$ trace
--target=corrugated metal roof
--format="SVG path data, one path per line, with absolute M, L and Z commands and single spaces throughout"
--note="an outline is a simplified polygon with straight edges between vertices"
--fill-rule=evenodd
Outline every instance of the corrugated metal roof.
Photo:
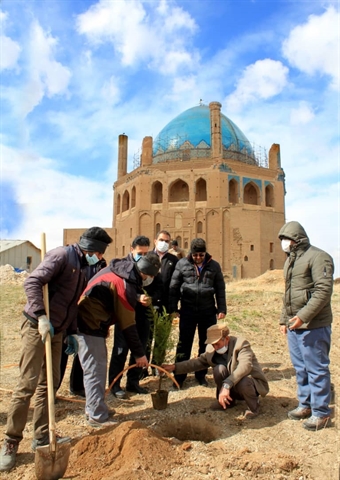
M 27 240 L 0 240 L 0 252 L 2 252 L 18 246 L 25 243 L 28 243 L 34 247 L 35 249 L 40 250 L 31 242 Z

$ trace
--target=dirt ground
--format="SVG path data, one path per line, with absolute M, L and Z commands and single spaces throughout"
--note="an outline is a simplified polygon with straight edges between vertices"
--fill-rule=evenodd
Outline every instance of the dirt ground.
M 150 395 L 130 395 L 129 399 L 119 400 L 108 393 L 106 402 L 116 413 L 117 426 L 101 429 L 92 428 L 86 424 L 83 399 L 69 395 L 68 382 L 71 358 L 56 406 L 57 433 L 72 436 L 71 456 L 64 479 L 104 480 L 108 479 L 147 480 L 169 477 L 175 480 L 196 480 L 205 479 L 218 480 L 223 478 L 246 479 L 339 480 L 339 411 L 337 398 L 333 409 L 332 427 L 316 432 L 310 432 L 302 428 L 302 423 L 288 420 L 286 412 L 296 406 L 296 381 L 287 351 L 286 338 L 279 333 L 278 325 L 283 287 L 282 271 L 276 269 L 255 279 L 232 282 L 227 285 L 228 314 L 226 319 L 233 334 L 248 338 L 270 382 L 270 392 L 261 402 L 261 415 L 251 421 L 244 418 L 245 404 L 240 402 L 230 410 L 218 412 L 209 409 L 215 394 L 211 370 L 208 374 L 209 388 L 198 386 L 192 374 L 187 377 L 183 391 L 171 391 L 172 381 L 166 378 L 163 385 L 169 392 L 169 404 L 166 410 L 158 411 L 153 409 Z M 0 276 L 1 334 L 1 353 L 0 428 L 4 435 L 7 413 L 12 391 L 16 383 L 20 350 L 20 335 L 21 313 L 25 300 L 21 282 Z M 32 436 L 32 408 L 20 447 L 16 466 L 11 472 L 2 474 L 2 478 L 12 480 L 35 479 L 34 456 L 30 448 Z M 334 319 L 331 358 L 331 371 L 336 393 L 340 391 L 339 360 L 340 284 L 334 287 L 333 304 Z M 140 383 L 152 392 L 157 389 L 158 379 L 150 376 Z M 108 341 L 108 351 L 111 352 L 112 336 Z M 192 354 L 197 351 L 197 343 Z

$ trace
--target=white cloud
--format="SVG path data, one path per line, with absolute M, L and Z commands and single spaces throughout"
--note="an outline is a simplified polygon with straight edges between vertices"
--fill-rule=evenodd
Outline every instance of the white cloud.
M 339 33 L 340 13 L 331 5 L 321 16 L 310 15 L 307 22 L 294 28 L 290 33 L 288 37 L 283 43 L 282 47 L 283 55 L 287 58 L 291 65 L 310 75 L 318 73 L 328 75 L 332 78 L 332 88 L 339 88 Z
M 28 72 L 29 79 L 24 90 L 24 94 L 21 102 L 21 113 L 23 117 L 29 113 L 40 103 L 44 96 L 51 97 L 61 94 L 65 94 L 71 77 L 71 73 L 69 69 L 54 59 L 55 52 L 58 42 L 56 38 L 44 31 L 38 22 L 34 21 L 31 26 L 28 48 L 29 57 Z
M 19 57 L 21 50 L 20 45 L 9 37 L 4 34 L 6 20 L 8 15 L 4 12 L 0 10 L 0 20 L 3 33 L 0 36 L 0 70 L 11 69 L 16 68 Z
M 148 3 L 148 13 L 145 8 L 142 1 L 136 0 L 111 2 L 106 0 L 100 0 L 97 4 L 93 5 L 84 13 L 77 17 L 76 26 L 78 33 L 86 35 L 89 41 L 95 46 L 107 42 L 112 43 L 116 52 L 120 54 L 122 65 L 127 66 L 134 66 L 141 62 L 149 63 L 149 67 L 159 71 L 164 74 L 174 74 L 180 67 L 190 69 L 195 65 L 199 57 L 196 51 L 191 51 L 188 39 L 194 34 L 197 29 L 196 23 L 190 15 L 180 7 L 171 5 L 165 0 L 158 4 Z
M 17 66 L 17 62 L 21 51 L 20 45 L 7 36 L 1 35 L 0 38 L 0 47 L 1 51 L 0 60 L 0 70 L 13 69 Z
M 268 99 L 280 93 L 287 84 L 288 68 L 280 62 L 269 59 L 257 60 L 254 64 L 247 66 L 237 84 L 235 91 L 227 97 L 226 102 L 228 111 L 236 111 L 243 106 L 261 99 Z
M 299 104 L 298 108 L 293 108 L 291 112 L 290 121 L 291 125 L 297 125 L 309 123 L 314 117 L 315 116 L 314 112 L 312 108 L 307 102 L 303 101 L 302 100 Z
M 11 232 L 12 238 L 28 239 L 38 246 L 41 232 L 46 232 L 48 249 L 63 244 L 62 232 L 64 228 L 87 228 L 92 225 L 99 225 L 104 228 L 112 225 L 112 183 L 110 178 L 107 183 L 91 180 L 79 175 L 75 176 L 58 171 L 55 161 L 3 146 L 1 146 L 3 157 L 7 159 L 2 165 L 2 180 L 12 184 L 16 194 L 17 201 L 22 210 L 24 219 L 15 232 Z

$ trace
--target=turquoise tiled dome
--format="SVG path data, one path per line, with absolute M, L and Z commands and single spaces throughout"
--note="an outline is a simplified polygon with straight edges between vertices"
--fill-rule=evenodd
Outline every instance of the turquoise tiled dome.
M 184 148 L 194 149 L 210 149 L 211 145 L 210 110 L 208 106 L 201 105 L 189 109 L 180 114 L 167 124 L 156 137 L 153 144 L 153 154 L 155 163 L 162 160 L 165 154 Z M 225 115 L 221 114 L 222 140 L 222 146 L 226 149 L 244 153 L 253 156 L 254 154 L 251 144 L 241 130 Z

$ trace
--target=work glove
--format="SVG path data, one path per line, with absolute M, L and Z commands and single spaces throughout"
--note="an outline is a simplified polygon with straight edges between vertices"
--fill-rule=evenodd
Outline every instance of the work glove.
M 65 351 L 66 354 L 69 355 L 75 355 L 78 353 L 79 345 L 77 340 L 75 336 L 71 335 L 68 335 L 65 340 L 67 347 Z
M 41 337 L 44 344 L 48 333 L 50 333 L 51 339 L 54 335 L 54 329 L 51 323 L 47 317 L 46 315 L 42 315 L 38 317 L 38 330 Z

